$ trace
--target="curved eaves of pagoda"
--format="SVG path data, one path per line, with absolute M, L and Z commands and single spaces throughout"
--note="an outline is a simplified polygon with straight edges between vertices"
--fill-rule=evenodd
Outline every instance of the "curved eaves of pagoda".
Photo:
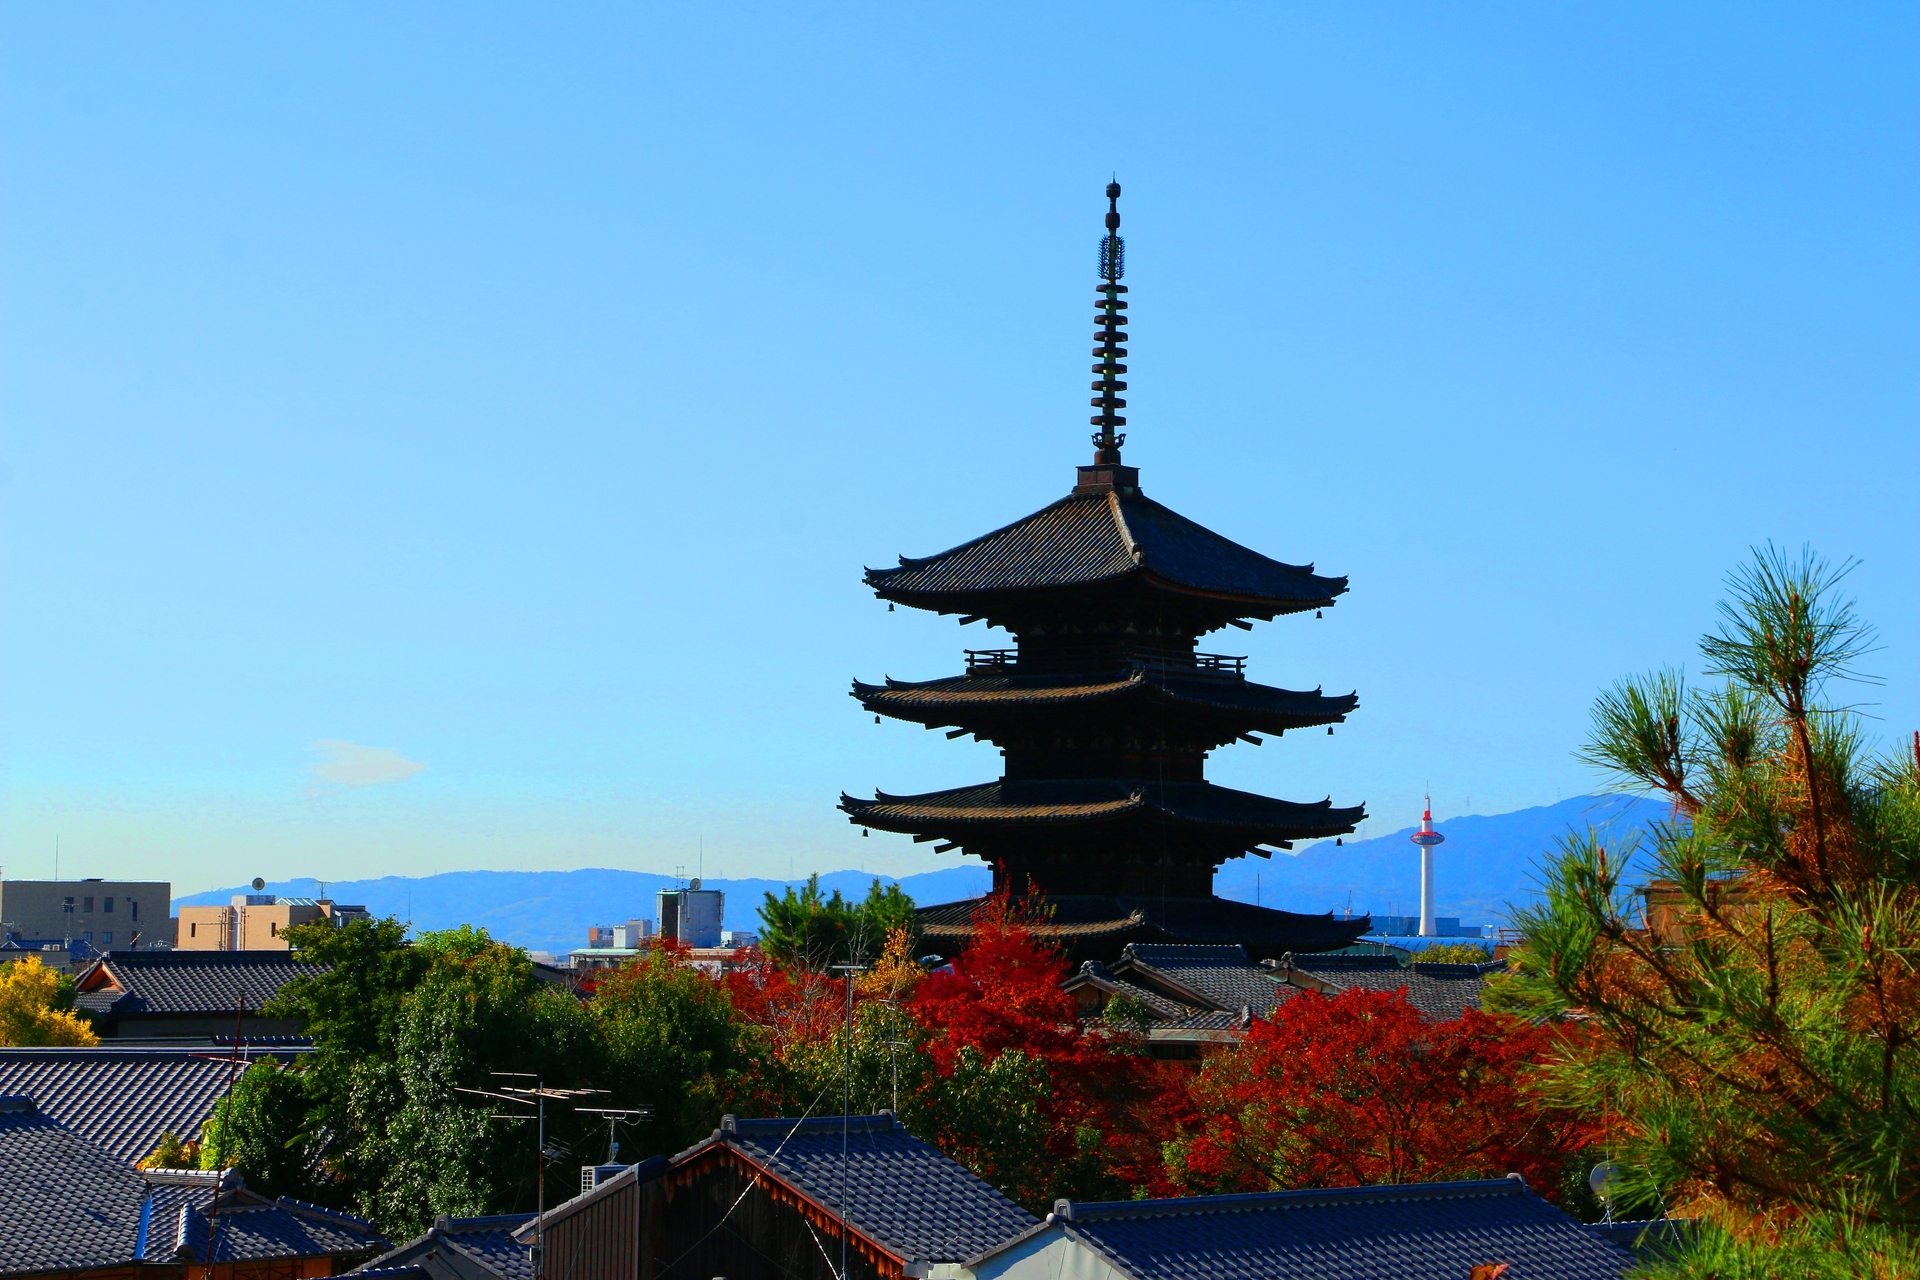
M 1028 725 L 1036 716 L 1065 711 L 1079 716 L 1154 716 L 1213 726 L 1218 744 L 1258 731 L 1278 736 L 1287 730 L 1340 724 L 1358 705 L 1357 694 L 1330 696 L 1319 691 L 1292 691 L 1232 678 L 1181 675 L 1164 670 L 1137 667 L 1118 679 L 1080 676 L 1032 677 L 986 671 L 922 682 L 853 683 L 852 696 L 873 713 L 934 728 L 953 726 L 989 739 Z
M 1312 568 L 1275 561 L 1213 532 L 1128 487 L 1077 491 L 1025 518 L 940 554 L 918 559 L 903 557 L 898 568 L 866 570 L 865 581 L 883 599 L 944 614 L 959 613 L 1019 632 L 1097 602 L 1104 612 L 1184 614 L 1193 636 L 1245 617 L 1262 619 L 1328 607 L 1347 589 L 1347 579 L 1318 576 Z
M 1101 779 L 1061 779 L 1004 781 L 911 796 L 879 794 L 869 801 L 842 794 L 840 807 L 856 823 L 879 830 L 950 841 L 962 847 L 1045 836 L 1056 841 L 1074 832 L 1109 841 L 1118 829 L 1155 840 L 1170 838 L 1211 846 L 1222 857 L 1255 850 L 1261 845 L 1287 849 L 1293 840 L 1328 838 L 1351 833 L 1365 816 L 1364 807 L 1336 808 L 1329 802 L 1295 803 L 1201 782 L 1147 782 Z

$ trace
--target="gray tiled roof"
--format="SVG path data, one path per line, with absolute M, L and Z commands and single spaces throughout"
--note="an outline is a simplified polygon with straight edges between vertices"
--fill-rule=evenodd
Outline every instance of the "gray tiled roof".
M 82 990 L 76 1000 L 79 1007 L 95 1012 L 211 1015 L 235 1012 L 237 1000 L 244 998 L 246 1008 L 255 1013 L 294 977 L 319 975 L 325 968 L 296 960 L 291 953 L 260 951 L 174 951 L 110 952 L 76 979 L 83 988 L 104 972 L 125 991 Z
M 147 1185 L 137 1171 L 20 1099 L 0 1098 L 0 1164 L 7 1170 L 0 1182 L 0 1274 L 89 1269 L 125 1265 L 133 1259 Z
M 1515 1179 L 1089 1204 L 1063 1204 L 1060 1228 L 1104 1257 L 1120 1274 L 1146 1280 L 1269 1280 L 1277 1276 L 1311 1276 L 1319 1280 L 1462 1280 L 1475 1265 L 1508 1262 L 1507 1280 L 1618 1280 L 1632 1263 L 1630 1254 L 1601 1239 Z
M 1136 943 L 1126 946 L 1116 967 L 1122 975 L 1136 973 L 1149 980 L 1159 975 L 1206 998 L 1216 1008 L 1234 1013 L 1244 1005 L 1254 1017 L 1265 1017 L 1295 991 L 1277 979 L 1271 971 L 1252 962 L 1241 945 L 1209 945 Z
M 1417 962 L 1403 967 L 1394 956 L 1338 954 L 1292 956 L 1292 966 L 1343 989 L 1355 987 L 1390 992 L 1406 987 L 1408 1001 L 1430 1022 L 1457 1020 L 1468 1008 L 1480 1008 L 1486 975 L 1504 970 L 1504 961 L 1480 965 Z
M 135 1162 L 150 1154 L 166 1131 L 187 1139 L 196 1135 L 224 1088 L 230 1068 L 228 1059 L 212 1050 L 97 1048 L 0 1048 L 0 1094 L 31 1096 L 40 1111 L 119 1158 Z M 278 1050 L 272 1055 L 286 1059 L 298 1051 Z M 242 1070 L 250 1053 L 243 1049 Z
M 198 1259 L 206 1258 L 208 1217 L 217 1175 L 192 1171 L 139 1171 L 17 1096 L 0 1097 L 0 1165 L 9 1171 L 0 1182 L 0 1274 L 121 1267 L 137 1262 L 172 1263 L 186 1247 Z M 218 1179 L 224 1188 L 216 1261 L 349 1255 L 383 1245 L 372 1223 L 291 1200 L 271 1201 L 245 1191 L 237 1171 Z
M 739 1120 L 728 1116 L 712 1138 L 675 1158 L 676 1165 L 721 1142 L 731 1146 L 749 1160 L 834 1213 L 844 1212 L 853 1229 L 908 1261 L 957 1261 L 1034 1226 L 1035 1217 L 932 1146 L 907 1133 L 888 1112 L 882 1114 L 847 1118 L 846 1162 L 842 1163 L 843 1118 Z
M 386 1245 L 373 1222 L 285 1197 L 274 1202 L 244 1190 L 237 1175 L 229 1172 L 217 1214 L 212 1209 L 213 1174 L 150 1170 L 145 1176 L 154 1196 L 143 1260 L 155 1264 L 187 1259 L 205 1263 L 211 1238 L 215 1262 L 351 1255 L 375 1251 Z
M 535 1271 L 527 1242 L 516 1237 L 516 1232 L 534 1220 L 534 1214 L 510 1214 L 471 1218 L 440 1217 L 428 1232 L 366 1263 L 356 1274 L 376 1273 L 387 1275 L 424 1268 L 431 1275 L 486 1273 L 508 1280 L 534 1280 Z
M 1159 992 L 1127 980 L 1114 974 L 1102 962 L 1089 960 L 1083 963 L 1080 970 L 1062 985 L 1070 987 L 1075 985 L 1077 979 L 1086 979 L 1115 996 L 1127 996 L 1139 1002 L 1152 1014 L 1163 1020 L 1176 1020 L 1190 1017 L 1194 1011 L 1191 1007 Z
M 1132 577 L 1237 598 L 1278 614 L 1327 605 L 1347 589 L 1346 579 L 1317 576 L 1311 567 L 1283 564 L 1223 537 L 1144 496 L 1111 492 L 1070 495 L 1016 522 L 937 555 L 918 559 L 902 557 L 898 568 L 867 571 L 866 580 L 881 596 L 916 604 L 927 598 L 1109 583 Z

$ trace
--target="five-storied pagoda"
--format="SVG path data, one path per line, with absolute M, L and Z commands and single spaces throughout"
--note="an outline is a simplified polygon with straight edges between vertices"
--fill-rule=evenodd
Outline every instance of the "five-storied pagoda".
M 1053 914 L 1047 926 L 1075 959 L 1114 959 L 1129 942 L 1241 943 L 1254 959 L 1340 948 L 1363 932 L 1369 922 L 1272 910 L 1213 896 L 1213 872 L 1227 859 L 1352 832 L 1365 810 L 1286 801 L 1212 785 L 1203 776 L 1207 753 L 1230 743 L 1342 722 L 1358 698 L 1292 691 L 1248 682 L 1242 658 L 1197 652 L 1199 638 L 1226 626 L 1327 608 L 1346 590 L 1346 581 L 1266 558 L 1179 515 L 1141 493 L 1138 468 L 1122 465 L 1126 308 L 1117 183 L 1108 187 L 1107 235 L 1100 241 L 1093 464 L 1080 467 L 1072 493 L 1024 519 L 943 553 L 865 574 L 881 599 L 1007 629 L 1017 648 L 969 652 L 965 674 L 927 682 L 854 683 L 853 694 L 871 713 L 992 741 L 1005 757 L 998 781 L 927 794 L 840 800 L 852 822 L 978 855 L 992 865 L 995 890 L 1043 894 Z M 964 948 L 976 900 L 922 908 L 923 949 L 949 956 Z

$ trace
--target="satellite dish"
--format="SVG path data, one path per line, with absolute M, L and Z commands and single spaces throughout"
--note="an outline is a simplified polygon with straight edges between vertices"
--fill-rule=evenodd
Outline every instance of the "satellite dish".
M 266 886 L 265 880 L 260 877 L 256 877 L 251 881 L 251 886 L 256 892 L 263 891 Z

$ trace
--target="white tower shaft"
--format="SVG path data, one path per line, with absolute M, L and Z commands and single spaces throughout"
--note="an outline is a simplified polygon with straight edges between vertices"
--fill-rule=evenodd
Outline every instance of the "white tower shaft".
M 1436 937 L 1433 896 L 1433 846 L 1421 847 L 1420 910 L 1419 937 Z

